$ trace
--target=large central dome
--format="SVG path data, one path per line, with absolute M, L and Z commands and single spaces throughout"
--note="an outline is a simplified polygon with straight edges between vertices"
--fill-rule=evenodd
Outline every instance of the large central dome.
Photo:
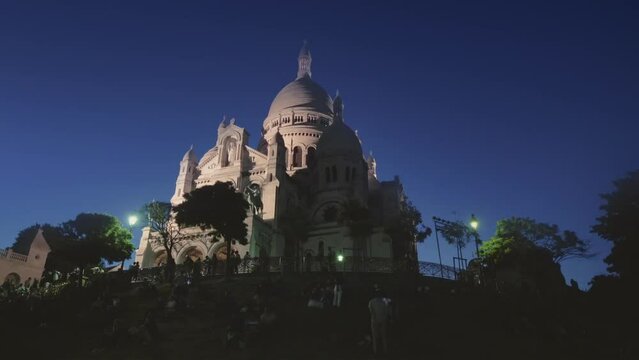
M 284 87 L 277 95 L 270 106 L 268 119 L 283 112 L 288 112 L 292 110 L 307 111 L 317 112 L 328 115 L 332 115 L 332 99 L 322 87 L 311 79 L 309 75 L 307 74 L 293 81 Z

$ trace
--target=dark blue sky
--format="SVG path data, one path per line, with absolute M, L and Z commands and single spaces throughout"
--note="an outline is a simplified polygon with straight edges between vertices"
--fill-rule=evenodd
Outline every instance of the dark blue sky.
M 527 216 L 572 230 L 592 241 L 599 258 L 564 263 L 564 273 L 585 285 L 591 276 L 605 270 L 601 261 L 609 246 L 588 232 L 599 212 L 599 193 L 610 191 L 612 180 L 639 166 L 639 112 L 636 100 L 639 94 L 639 34 L 638 9 L 631 1 L 517 2 L 507 1 L 363 2 L 239 1 L 217 4 L 213 2 L 111 1 L 44 2 L 3 0 L 0 4 L 0 185 L 0 246 L 9 246 L 20 229 L 37 222 L 59 223 L 81 212 L 106 212 L 122 218 L 151 199 L 168 200 L 173 192 L 180 158 L 192 143 L 200 157 L 213 144 L 222 114 L 232 115 L 252 134 L 251 145 L 257 144 L 261 124 L 277 91 L 295 77 L 297 53 L 303 39 L 309 39 L 313 56 L 313 78 L 333 94 L 338 87 L 344 99 L 346 122 L 359 131 L 365 150 L 374 150 L 381 179 L 399 175 L 409 195 L 428 221 L 433 215 L 466 221 L 472 212 L 480 218 L 482 238 L 489 238 L 498 219 L 510 216 Z M 421 259 L 436 260 L 434 238 L 419 246 Z M 445 248 L 444 261 L 450 264 L 453 250 Z

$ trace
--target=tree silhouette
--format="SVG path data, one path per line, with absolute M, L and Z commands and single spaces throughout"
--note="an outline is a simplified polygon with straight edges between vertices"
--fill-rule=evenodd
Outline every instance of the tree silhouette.
M 171 203 L 154 201 L 144 205 L 142 211 L 147 217 L 149 226 L 151 230 L 150 237 L 150 241 L 162 247 L 165 251 L 167 259 L 166 268 L 166 275 L 169 281 L 173 280 L 176 264 L 173 255 L 173 250 L 177 245 L 186 240 L 186 238 L 181 232 L 179 227 L 175 222 L 173 218 L 173 209 Z
M 198 226 L 203 230 L 210 230 L 214 240 L 222 239 L 226 242 L 227 252 L 227 257 L 225 273 L 228 278 L 230 274 L 231 243 L 236 241 L 243 245 L 247 244 L 247 226 L 245 222 L 249 205 L 242 194 L 236 191 L 232 183 L 228 182 L 217 182 L 213 185 L 198 188 L 185 195 L 185 201 L 175 208 L 177 224 L 187 226 Z
M 588 242 L 579 238 L 575 232 L 567 230 L 561 232 L 557 225 L 541 223 L 529 218 L 512 217 L 498 221 L 495 237 L 510 238 L 517 240 L 527 241 L 537 246 L 547 249 L 551 254 L 554 262 L 558 263 L 571 258 L 586 258 L 594 256 L 589 250 L 590 247 Z
M 285 238 L 285 256 L 288 258 L 295 258 L 295 270 L 299 272 L 299 263 L 301 258 L 300 249 L 300 243 L 305 241 L 311 225 L 308 219 L 308 215 L 303 208 L 296 206 L 288 209 L 280 218 L 278 224 Z
M 131 242 L 132 235 L 130 231 L 122 226 L 117 218 L 109 215 L 89 213 L 81 213 L 74 219 L 61 224 L 60 229 L 65 240 L 59 250 L 61 255 L 80 270 L 80 284 L 84 272 L 88 267 L 98 265 L 102 259 L 111 262 L 119 262 L 129 257 L 135 248 Z
M 74 266 L 65 254 L 64 250 L 69 240 L 65 238 L 60 227 L 46 224 L 35 224 L 24 229 L 19 232 L 12 247 L 13 251 L 23 254 L 28 254 L 32 242 L 38 230 L 42 228 L 44 237 L 51 250 L 47 258 L 45 269 L 50 271 L 55 270 L 65 273 L 71 272 L 74 268 Z
M 639 279 L 639 264 L 637 260 L 637 254 L 639 254 L 639 169 L 630 173 L 623 178 L 614 181 L 615 191 L 600 196 L 606 201 L 600 208 L 605 214 L 597 219 L 597 224 L 593 226 L 592 231 L 613 244 L 611 252 L 604 260 L 609 266 L 608 270 L 619 275 L 623 280 Z

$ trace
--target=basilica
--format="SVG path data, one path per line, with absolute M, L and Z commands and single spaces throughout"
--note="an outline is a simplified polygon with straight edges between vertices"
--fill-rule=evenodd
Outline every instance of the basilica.
M 296 78 L 281 89 L 274 99 L 262 124 L 258 146 L 254 148 L 249 145 L 249 133 L 234 119 L 224 118 L 219 125 L 215 144 L 199 158 L 192 147 L 182 157 L 171 203 L 176 205 L 184 201 L 184 195 L 193 189 L 219 182 L 230 182 L 244 195 L 252 207 L 246 221 L 248 228 L 248 245 L 234 244 L 235 251 L 252 256 L 315 258 L 330 254 L 340 254 L 340 258 L 393 259 L 416 256 L 414 243 L 401 245 L 390 229 L 399 219 L 404 198 L 403 188 L 398 177 L 388 181 L 378 181 L 375 158 L 363 155 L 360 137 L 347 125 L 342 98 L 338 93 L 333 99 L 312 77 L 311 66 L 313 60 L 306 43 L 299 52 Z M 205 236 L 193 236 L 176 246 L 173 256 L 179 265 L 188 258 L 194 259 L 214 256 L 225 259 L 227 250 L 222 242 L 214 242 Z M 164 249 L 152 241 L 151 229 L 145 228 L 135 257 L 142 267 L 153 267 L 166 261 Z M 345 207 L 356 202 L 366 209 L 369 219 L 369 229 L 364 236 L 358 235 L 344 220 Z M 295 222 L 304 231 L 291 231 L 291 222 Z

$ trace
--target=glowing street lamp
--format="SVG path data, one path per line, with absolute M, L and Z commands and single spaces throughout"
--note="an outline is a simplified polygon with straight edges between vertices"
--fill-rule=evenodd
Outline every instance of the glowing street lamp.
M 130 227 L 134 226 L 138 221 L 138 216 L 134 215 L 130 215 L 129 217 L 128 215 L 128 223 Z
M 473 213 L 471 216 L 470 225 L 473 229 L 474 230 L 476 231 L 479 225 L 479 222 Z

